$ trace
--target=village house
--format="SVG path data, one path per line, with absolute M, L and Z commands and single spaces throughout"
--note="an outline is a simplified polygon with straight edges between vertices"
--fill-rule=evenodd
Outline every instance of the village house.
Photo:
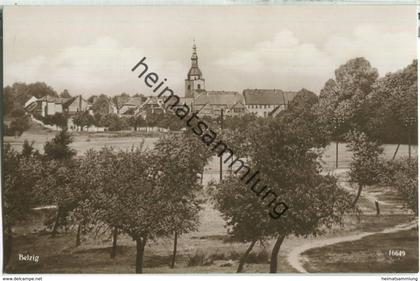
M 245 104 L 248 112 L 256 115 L 260 117 L 276 116 L 279 112 L 286 109 L 288 105 L 293 99 L 296 95 L 296 92 L 287 92 L 277 89 L 247 89 L 243 91 L 243 95 L 245 100 Z
M 159 98 L 155 96 L 149 96 L 144 103 L 143 103 L 135 109 L 134 114 L 143 116 L 143 118 L 147 118 L 148 115 L 153 114 L 164 114 L 166 111 L 164 107 L 164 98 Z
M 70 98 L 67 101 L 63 102 L 63 111 L 69 115 L 70 116 L 75 114 L 78 112 L 82 112 L 90 110 L 91 106 L 91 104 L 85 99 L 80 95 L 78 95 L 78 96 Z
M 194 109 L 198 114 L 200 116 L 208 116 L 213 118 L 217 118 L 221 113 L 222 108 L 224 113 L 229 116 L 236 116 L 244 114 L 246 112 L 246 108 L 244 104 L 244 99 L 241 93 L 230 91 L 231 92 L 221 91 L 207 91 L 197 97 L 194 101 Z
M 25 104 L 25 108 L 29 113 L 42 116 L 42 117 L 51 116 L 57 113 L 66 113 L 69 115 L 74 115 L 76 112 L 89 110 L 91 106 L 89 102 L 79 95 L 79 96 L 69 98 L 65 98 L 46 96 L 39 99 L 35 97 L 31 97 Z
M 117 108 L 118 115 L 123 116 L 129 116 L 134 115 L 137 109 L 141 106 L 142 106 L 145 101 L 147 101 L 147 98 L 140 96 L 136 96 L 134 97 L 130 97 L 124 101 L 120 101 Z

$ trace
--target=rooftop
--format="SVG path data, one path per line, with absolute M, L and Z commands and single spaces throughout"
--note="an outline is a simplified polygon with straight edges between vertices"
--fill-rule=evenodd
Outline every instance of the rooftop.
M 244 97 L 246 105 L 278 105 L 282 104 L 286 105 L 296 96 L 296 92 L 288 91 L 284 91 L 277 89 L 246 89 L 242 92 Z

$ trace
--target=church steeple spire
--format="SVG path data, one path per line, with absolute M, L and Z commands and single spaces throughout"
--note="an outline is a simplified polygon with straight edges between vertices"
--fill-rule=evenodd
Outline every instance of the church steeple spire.
M 198 58 L 196 45 L 194 39 L 193 44 L 193 48 L 192 46 L 193 52 L 191 58 L 191 67 L 188 73 L 188 79 L 193 80 L 197 79 L 201 79 L 202 75 L 201 71 L 198 66 Z
M 195 98 L 201 93 L 206 90 L 205 89 L 205 80 L 203 77 L 201 70 L 199 69 L 198 62 L 197 48 L 195 42 L 195 40 L 193 40 L 192 54 L 191 59 L 191 66 L 189 71 L 187 75 L 187 79 L 185 81 L 185 97 L 188 98 Z
M 192 66 L 194 66 L 198 67 L 198 59 L 196 47 L 196 45 L 194 42 L 193 47 L 193 51 L 191 59 L 192 63 Z

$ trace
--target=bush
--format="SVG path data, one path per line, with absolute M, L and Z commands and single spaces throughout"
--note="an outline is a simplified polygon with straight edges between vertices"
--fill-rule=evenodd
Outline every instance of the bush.
M 269 253 L 265 250 L 261 250 L 263 251 L 255 252 L 251 252 L 248 256 L 246 261 L 247 263 L 262 264 L 268 263 L 269 259 Z M 220 252 L 216 251 L 216 252 L 210 255 L 208 259 L 215 260 L 238 260 L 241 258 L 242 254 L 238 252 L 234 251 L 232 251 L 229 253 Z
M 25 112 L 24 110 L 20 108 L 18 108 L 14 109 L 11 113 L 11 116 L 15 118 L 21 117 L 25 116 Z
M 69 145 L 71 144 L 73 140 L 71 135 L 66 131 L 60 131 L 52 140 L 47 142 L 44 146 L 45 155 L 50 159 L 62 160 L 69 159 L 76 155 L 76 151 L 72 149 L 71 149 Z
M 21 135 L 24 131 L 28 130 L 30 126 L 29 119 L 27 116 L 23 116 L 15 119 L 11 122 L 10 127 L 5 127 L 5 135 L 13 136 L 16 135 Z
M 268 263 L 269 259 L 269 255 L 267 251 L 265 250 L 258 252 L 251 252 L 248 256 L 246 261 L 247 263 L 262 264 Z
M 119 117 L 118 115 L 114 114 L 110 114 L 103 116 L 101 119 L 101 125 L 102 125 L 108 128 L 108 131 L 119 131 L 124 130 L 129 128 L 128 119 L 123 117 Z
M 212 265 L 214 260 L 210 257 L 206 257 L 206 255 L 202 252 L 196 252 L 192 255 L 188 255 L 187 262 L 187 266 L 191 267 L 192 266 L 203 266 Z
M 227 256 L 224 252 L 220 252 L 216 251 L 216 252 L 210 255 L 209 258 L 211 258 L 213 260 L 227 260 L 229 259 L 228 254 Z
M 418 171 L 417 169 L 418 163 L 417 159 L 410 159 L 406 158 L 401 160 L 384 162 L 381 169 L 381 179 L 382 183 L 388 185 L 393 186 L 397 189 L 398 193 L 402 196 L 404 201 L 407 208 L 411 210 L 418 216 Z

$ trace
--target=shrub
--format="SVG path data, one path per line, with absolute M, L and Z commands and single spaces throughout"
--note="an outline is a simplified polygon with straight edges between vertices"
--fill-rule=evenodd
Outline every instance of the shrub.
M 406 158 L 401 160 L 384 162 L 381 169 L 381 182 L 390 186 L 394 186 L 402 197 L 404 201 L 407 208 L 411 210 L 418 216 L 418 172 L 417 167 L 418 163 L 417 159 L 410 159 Z
M 18 108 L 14 109 L 11 113 L 11 116 L 15 118 L 17 118 L 25 116 L 25 112 L 24 110 L 20 108 Z
M 269 253 L 265 250 L 261 250 L 263 251 L 249 253 L 249 254 L 246 261 L 247 263 L 262 264 L 267 263 L 269 260 Z M 242 254 L 235 251 L 232 251 L 228 253 L 216 251 L 216 252 L 212 254 L 207 258 L 213 260 L 238 260 L 241 258 Z M 204 254 L 203 257 L 204 259 Z
M 30 126 L 29 119 L 27 116 L 23 116 L 15 119 L 11 122 L 10 127 L 5 131 L 6 135 L 21 135 L 24 131 L 28 130 Z
M 251 252 L 248 256 L 246 261 L 248 262 L 246 263 L 263 264 L 264 264 L 268 262 L 269 260 L 269 255 L 267 251 L 265 250 L 261 250 L 263 251 L 255 252 Z
M 47 142 L 44 146 L 45 155 L 50 159 L 62 160 L 69 159 L 76 155 L 76 151 L 72 149 L 71 149 L 69 145 L 71 144 L 73 140 L 71 135 L 66 131 L 60 131 L 52 140 Z
M 209 258 L 211 258 L 213 260 L 227 260 L 229 259 L 227 255 L 223 252 L 216 251 L 216 252 L 210 255 Z
M 202 252 L 196 252 L 192 255 L 188 255 L 187 262 L 187 266 L 191 267 L 192 266 L 205 266 L 213 264 L 214 259 L 213 261 L 212 257 L 206 257 L 206 255 Z

